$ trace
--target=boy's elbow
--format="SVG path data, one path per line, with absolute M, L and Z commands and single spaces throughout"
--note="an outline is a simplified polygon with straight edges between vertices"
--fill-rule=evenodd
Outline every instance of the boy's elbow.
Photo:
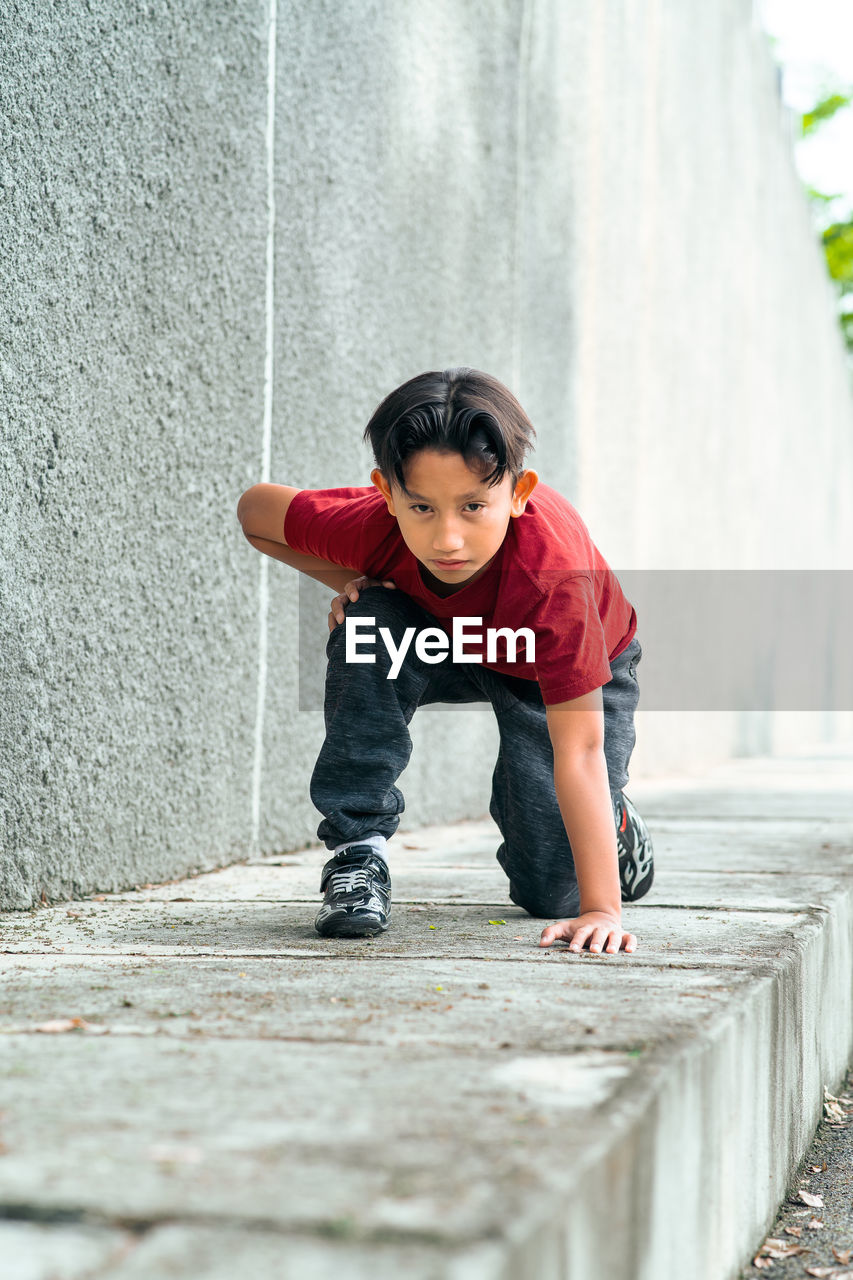
M 253 485 L 240 496 L 237 505 L 236 514 L 245 534 L 254 493 L 259 486 Z
M 237 505 L 237 517 L 246 536 L 252 536 L 285 545 L 284 526 L 291 500 L 301 491 L 293 487 L 261 482 L 252 486 L 241 495 Z
M 603 742 L 594 739 L 573 741 L 569 744 L 562 744 L 554 750 L 554 759 L 555 769 L 584 770 L 591 767 L 597 767 L 604 754 L 603 749 Z
M 601 688 L 573 700 L 546 706 L 546 720 L 556 761 L 585 763 L 598 757 L 603 752 L 604 740 L 604 721 Z
M 264 504 L 265 490 L 270 487 L 262 484 L 254 484 L 241 495 L 237 505 L 237 518 L 241 526 L 244 536 L 251 541 L 253 537 L 269 537 L 264 518 L 265 514 Z

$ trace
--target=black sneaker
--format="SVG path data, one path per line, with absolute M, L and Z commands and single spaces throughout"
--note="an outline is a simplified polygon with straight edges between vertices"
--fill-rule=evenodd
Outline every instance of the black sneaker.
M 654 874 L 652 841 L 644 821 L 632 802 L 624 793 L 620 793 L 615 806 L 619 870 L 622 901 L 634 901 L 645 895 L 651 887 Z
M 320 891 L 325 893 L 324 902 L 315 920 L 315 929 L 322 937 L 350 937 L 374 935 L 387 929 L 391 906 L 391 881 L 387 864 L 371 845 L 356 844 L 330 859 L 323 868 Z

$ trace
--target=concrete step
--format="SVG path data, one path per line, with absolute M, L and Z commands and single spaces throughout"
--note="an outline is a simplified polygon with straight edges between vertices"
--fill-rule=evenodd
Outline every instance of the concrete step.
M 392 928 L 373 940 L 323 941 L 312 930 L 323 849 L 300 850 L 162 886 L 0 917 L 4 949 L 1 1027 L 0 1236 L 5 1280 L 47 1280 L 61 1248 L 65 1276 L 154 1277 L 397 1277 L 481 1280 L 690 1277 L 727 1280 L 761 1240 L 818 1120 L 824 1085 L 832 1090 L 845 1072 L 853 1040 L 851 866 L 853 862 L 853 748 L 781 759 L 733 762 L 698 778 L 658 780 L 628 787 L 656 838 L 656 881 L 649 896 L 623 912 L 640 945 L 633 955 L 597 956 L 537 947 L 542 925 L 508 902 L 491 820 L 397 833 L 389 848 L 394 888 Z

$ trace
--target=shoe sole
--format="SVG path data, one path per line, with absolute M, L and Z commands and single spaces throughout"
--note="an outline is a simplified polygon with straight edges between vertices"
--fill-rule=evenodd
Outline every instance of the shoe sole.
M 634 845 L 629 852 L 627 860 L 620 859 L 619 871 L 621 888 L 621 901 L 626 902 L 634 902 L 646 895 L 653 884 L 654 876 L 653 844 L 645 823 L 630 800 L 623 794 L 624 801 L 620 831 L 624 831 L 630 820 L 634 835 Z M 627 887 L 623 878 L 630 871 L 633 883 Z M 632 811 L 642 828 L 638 834 L 637 826 L 630 816 Z M 636 876 L 641 868 L 645 868 L 642 879 L 637 880 Z M 638 847 L 644 851 L 645 857 L 638 857 Z M 639 834 L 640 846 L 636 843 Z
M 321 928 L 314 928 L 320 937 L 351 937 L 374 936 L 388 929 L 388 923 L 360 920 L 349 917 L 335 921 L 331 920 Z
M 653 864 L 648 870 L 642 880 L 635 884 L 627 892 L 624 885 L 622 885 L 621 898 L 622 902 L 631 902 L 636 901 L 645 896 L 652 886 L 654 879 L 654 868 Z

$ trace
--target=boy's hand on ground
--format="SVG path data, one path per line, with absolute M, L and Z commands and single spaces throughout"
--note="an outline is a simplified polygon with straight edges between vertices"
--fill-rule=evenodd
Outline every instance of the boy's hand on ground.
M 345 585 L 344 590 L 333 598 L 328 619 L 329 630 L 332 631 L 336 625 L 344 622 L 346 603 L 357 600 L 360 590 L 375 585 L 381 585 L 395 590 L 395 582 L 388 580 L 382 580 L 374 579 L 366 575 L 362 575 Z
M 570 941 L 569 949 L 579 953 L 587 944 L 591 953 L 615 953 L 622 949 L 629 953 L 635 950 L 637 943 L 635 935 L 623 931 L 620 919 L 603 912 L 586 912 L 578 917 L 559 921 L 545 928 L 540 939 L 540 946 L 549 946 L 557 940 Z

